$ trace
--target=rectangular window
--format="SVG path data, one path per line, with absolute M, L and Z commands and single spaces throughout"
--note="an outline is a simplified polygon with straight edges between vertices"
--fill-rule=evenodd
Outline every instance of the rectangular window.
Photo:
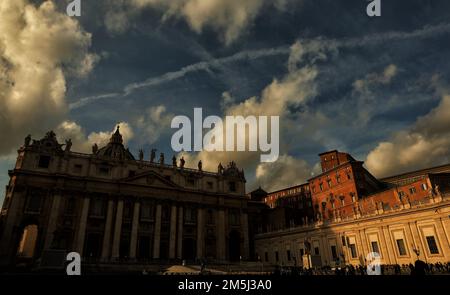
M 331 188 L 332 184 L 331 180 L 327 180 L 328 187 Z
M 234 192 L 236 192 L 236 183 L 234 181 L 230 181 L 232 182 L 229 182 L 229 191 Z
M 416 188 L 415 187 L 411 187 L 409 190 L 410 194 L 412 195 L 416 193 Z
M 428 189 L 428 185 L 425 183 L 424 182 L 421 186 L 423 191 L 426 191 Z
M 268 262 L 269 261 L 268 252 L 265 252 L 265 261 Z
M 340 183 L 341 181 L 340 175 L 336 175 L 338 176 L 336 177 L 337 183 Z
M 405 196 L 405 193 L 403 191 L 399 191 L 398 194 L 399 197 L 401 198 Z
M 37 193 L 31 193 L 28 198 L 26 209 L 26 212 L 31 213 L 39 213 L 41 208 L 41 196 Z
M 80 174 L 82 171 L 82 165 L 80 164 L 75 164 L 73 168 L 73 172 L 77 174 Z
M 51 157 L 49 156 L 40 156 L 39 159 L 38 167 L 41 168 L 48 168 L 49 166 Z
M 349 244 L 349 246 L 351 253 L 351 257 L 353 258 L 357 258 L 357 254 L 356 245 L 354 244 Z
M 190 224 L 196 223 L 196 218 L 197 218 L 196 214 L 196 210 L 197 209 L 193 208 L 186 207 L 184 213 L 185 223 L 192 223 Z
M 286 255 L 287 253 L 287 260 L 290 261 L 291 261 L 291 254 L 290 250 L 287 250 Z
M 143 202 L 141 206 L 141 219 L 153 220 L 153 210 L 154 206 L 152 206 L 152 204 Z
M 323 187 L 322 182 L 320 185 L 319 183 L 320 191 L 323 191 Z
M 73 197 L 66 200 L 66 204 L 64 213 L 67 215 L 73 215 L 75 212 L 76 201 Z
M 332 245 L 331 247 L 331 251 L 333 260 L 336 260 L 338 258 L 337 254 L 337 250 L 335 245 Z
M 398 251 L 400 256 L 404 256 L 407 255 L 407 254 L 404 241 L 403 239 L 398 239 L 396 240 Z
M 132 217 L 133 210 L 132 203 L 130 202 L 125 202 L 123 210 L 123 218 L 126 219 L 131 219 Z
M 209 181 L 208 180 L 207 185 L 208 189 L 213 189 L 213 182 Z
M 431 255 L 432 254 L 439 254 L 439 252 L 436 241 L 434 236 L 427 236 L 426 238 L 428 246 Z
M 187 185 L 193 187 L 195 186 L 195 180 L 192 178 L 188 178 L 187 181 Z
M 214 223 L 214 213 L 212 209 L 208 209 L 207 214 L 207 224 L 209 225 L 213 225 Z
M 240 218 L 239 210 L 234 210 L 230 209 L 229 214 L 229 222 L 232 226 L 236 226 L 240 225 Z
M 378 242 L 376 241 L 372 241 L 371 243 L 372 251 L 377 253 L 381 253 L 379 251 Z
M 103 215 L 104 210 L 103 205 L 104 205 L 103 200 L 99 199 L 93 199 L 95 200 L 91 200 L 91 203 L 89 207 L 90 211 L 90 216 L 97 217 L 102 217 Z
M 99 174 L 105 176 L 109 175 L 110 169 L 107 167 L 99 167 Z
M 319 247 L 314 247 L 314 254 L 316 255 L 320 255 Z

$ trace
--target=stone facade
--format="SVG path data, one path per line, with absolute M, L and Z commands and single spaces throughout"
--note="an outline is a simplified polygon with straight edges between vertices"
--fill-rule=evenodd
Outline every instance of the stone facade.
M 300 266 L 304 265 L 302 257 L 307 254 L 311 254 L 312 267 L 320 267 L 326 265 L 334 266 L 347 264 L 360 265 L 365 265 L 367 254 L 371 252 L 378 252 L 381 256 L 381 264 L 406 264 L 413 263 L 418 258 L 429 263 L 444 262 L 450 261 L 450 197 L 445 199 L 437 201 L 431 201 L 426 204 L 416 205 L 408 209 L 402 208 L 386 213 L 377 213 L 357 218 L 350 218 L 339 222 L 319 223 L 260 234 L 255 237 L 255 250 L 263 262 L 272 264 L 295 265 Z
M 363 167 L 363 162 L 355 160 L 350 154 L 333 151 L 320 154 L 322 173 L 311 178 L 308 183 L 267 194 L 264 201 L 272 207 L 284 207 L 293 202 L 288 202 L 297 189 L 308 186 L 314 214 L 313 219 L 307 212 L 303 212 L 305 223 L 295 222 L 298 218 L 283 228 L 273 228 L 269 223 L 265 228 L 265 232 L 260 232 L 255 237 L 255 250 L 260 258 L 268 263 L 302 265 L 305 257 L 309 255 L 308 266 L 316 266 L 350 264 L 365 264 L 368 252 L 378 252 L 381 256 L 381 264 L 401 264 L 413 262 L 418 258 L 431 263 L 450 261 L 450 165 L 446 165 L 407 173 L 378 180 Z
M 164 163 L 164 154 L 157 161 L 153 151 L 149 161 L 144 160 L 144 155 L 141 151 L 137 160 L 124 145 L 118 128 L 106 146 L 100 148 L 94 145 L 90 155 L 71 151 L 72 144 L 70 140 L 63 144 L 58 143 L 55 133 L 49 132 L 40 140 L 32 140 L 27 136 L 24 146 L 19 149 L 15 168 L 9 171 L 10 179 L 0 217 L 0 262 L 2 266 L 13 266 L 22 261 L 36 265 L 58 251 L 68 252 L 73 251 L 80 253 L 85 260 L 100 263 L 140 262 L 207 259 L 220 262 L 232 260 L 247 259 L 249 255 L 248 214 L 248 199 L 245 194 L 245 179 L 243 170 L 239 170 L 233 162 L 223 168 L 221 164 L 215 173 L 203 171 L 200 163 L 198 170 L 184 168 L 184 161 L 171 160 L 169 164 Z M 34 251 L 18 252 L 19 247 L 30 234 L 30 225 L 38 229 Z

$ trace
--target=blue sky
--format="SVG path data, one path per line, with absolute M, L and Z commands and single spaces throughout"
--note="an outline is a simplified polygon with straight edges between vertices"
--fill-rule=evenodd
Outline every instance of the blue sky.
M 249 113 L 241 104 L 254 97 L 255 115 L 261 115 L 284 94 L 288 95 L 278 113 L 281 123 L 280 137 L 281 157 L 276 163 L 262 164 L 247 154 L 211 155 L 192 155 L 192 162 L 201 158 L 208 168 L 217 167 L 218 161 L 234 160 L 246 171 L 248 190 L 260 185 L 268 190 L 301 183 L 317 170 L 318 153 L 332 149 L 346 151 L 365 161 L 368 168 L 379 176 L 449 162 L 449 144 L 445 139 L 450 134 L 448 92 L 450 62 L 450 1 L 382 1 L 382 17 L 370 18 L 365 13 L 367 2 L 362 0 L 213 1 L 210 7 L 205 8 L 193 0 L 174 1 L 174 5 L 161 1 L 134 0 L 130 1 L 110 0 L 82 1 L 82 17 L 70 18 L 64 15 L 64 2 L 51 6 L 40 1 L 8 1 L 1 13 L 15 16 L 5 20 L 0 14 L 0 23 L 7 24 L 11 31 L 0 35 L 0 79 L 1 111 L 0 121 L 3 143 L 0 147 L 0 186 L 7 183 L 7 170 L 13 167 L 15 152 L 28 132 L 37 139 L 50 129 L 55 129 L 61 138 L 75 137 L 74 149 L 87 151 L 94 141 L 103 142 L 117 122 L 126 122 L 125 135 L 130 135 L 127 144 L 135 155 L 140 147 L 148 153 L 152 147 L 171 155 L 170 140 L 174 130 L 169 128 L 172 116 L 184 114 L 192 117 L 194 107 L 202 107 L 205 114 L 223 116 L 232 109 Z M 48 61 L 43 70 L 51 74 L 29 82 L 36 91 L 18 90 L 16 94 L 25 102 L 22 107 L 10 108 L 13 86 L 4 81 L 14 81 L 16 91 L 25 80 L 21 64 L 38 61 Z M 47 47 L 33 55 L 24 46 L 19 40 L 31 32 L 39 45 L 39 35 Z M 12 30 L 24 17 L 11 12 L 32 9 L 27 26 L 18 28 L 22 35 Z M 48 90 L 61 89 L 54 94 L 52 103 L 48 103 Z M 49 35 L 50 28 L 59 35 Z M 16 116 L 29 116 L 22 120 Z

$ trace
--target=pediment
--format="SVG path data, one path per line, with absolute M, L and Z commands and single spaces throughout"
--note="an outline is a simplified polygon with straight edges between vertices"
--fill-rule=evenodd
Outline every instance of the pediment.
M 175 188 L 179 187 L 177 184 L 170 180 L 165 178 L 165 177 L 160 174 L 153 171 L 147 171 L 135 175 L 122 180 L 125 183 L 143 185 L 145 185 L 157 187 L 166 187 Z

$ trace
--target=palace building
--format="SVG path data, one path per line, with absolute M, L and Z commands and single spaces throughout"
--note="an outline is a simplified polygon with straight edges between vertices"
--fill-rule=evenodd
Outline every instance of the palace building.
M 419 258 L 427 262 L 450 262 L 450 164 L 379 179 L 375 177 L 358 161 L 346 153 L 331 151 L 320 154 L 322 172 L 302 184 L 268 193 L 261 188 L 246 194 L 244 173 L 233 161 L 224 167 L 220 163 L 216 172 L 203 171 L 201 160 L 197 169 L 186 168 L 184 159 L 173 158 L 167 164 L 163 153 L 157 157 L 153 149 L 147 161 L 142 150 L 136 159 L 124 145 L 122 136 L 118 127 L 107 145 L 99 148 L 95 143 L 90 154 L 71 151 L 71 139 L 60 145 L 52 130 L 39 140 L 33 140 L 28 135 L 19 151 L 15 167 L 9 171 L 10 180 L 0 215 L 0 269 L 9 270 L 24 267 L 35 270 L 63 267 L 68 252 L 77 252 L 83 257 L 83 266 L 97 272 L 109 271 L 158 270 L 161 265 L 179 264 L 183 260 L 193 263 L 207 258 L 208 264 L 221 265 L 238 261 L 241 268 L 251 261 L 271 266 L 286 265 L 312 267 L 367 264 L 367 253 L 378 252 L 382 264 L 408 264 Z
M 196 170 L 184 168 L 184 159 L 173 158 L 169 165 L 165 163 L 163 153 L 155 163 L 155 151 L 153 150 L 149 161 L 144 160 L 144 153 L 140 151 L 138 160 L 125 147 L 118 127 L 106 146 L 99 148 L 95 144 L 90 154 L 77 153 L 71 150 L 72 143 L 69 139 L 65 144 L 58 143 L 55 133 L 49 132 L 41 140 L 32 140 L 29 135 L 20 149 L 14 169 L 9 171 L 10 181 L 6 189 L 6 194 L 0 217 L 0 266 L 13 267 L 23 264 L 41 267 L 53 266 L 65 260 L 66 253 L 73 251 L 80 253 L 86 262 L 118 270 L 124 265 L 153 262 L 159 263 L 184 259 L 191 260 L 202 258 L 217 261 L 231 261 L 249 258 L 248 210 L 248 199 L 245 194 L 245 179 L 243 170 L 239 170 L 234 162 L 225 167 L 220 164 L 216 173 L 203 171 L 201 161 Z
M 366 264 L 368 252 L 376 252 L 380 254 L 382 264 L 404 264 L 413 263 L 418 258 L 431 263 L 450 261 L 450 164 L 403 174 L 378 180 L 363 167 L 363 162 L 355 160 L 350 154 L 333 151 L 320 154 L 322 173 L 308 180 L 308 183 L 267 194 L 263 199 L 272 208 L 295 205 L 299 195 L 303 195 L 306 204 L 313 207 L 314 217 L 304 211 L 303 220 L 309 222 L 297 222 L 298 218 L 293 219 L 283 228 L 270 228 L 270 224 L 264 231 L 255 235 L 255 252 L 266 263 L 290 265 L 317 266 L 351 264 Z M 302 188 L 307 193 L 299 194 Z M 299 205 L 304 206 L 304 200 Z

